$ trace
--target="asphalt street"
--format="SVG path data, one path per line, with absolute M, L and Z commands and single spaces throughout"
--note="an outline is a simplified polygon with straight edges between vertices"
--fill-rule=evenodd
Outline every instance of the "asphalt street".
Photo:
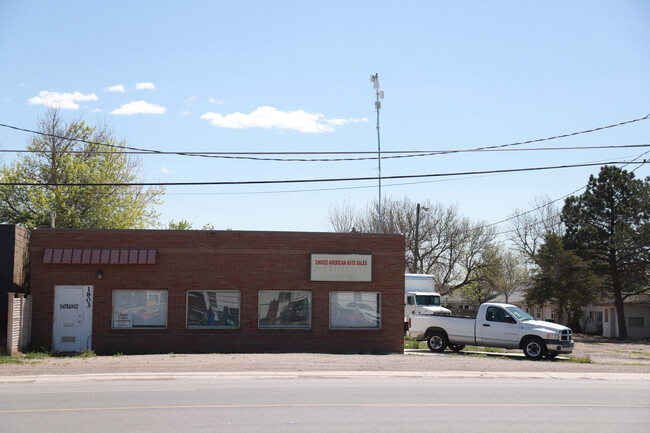
M 431 432 L 481 431 L 486 433 L 529 432 L 566 432 L 587 431 L 636 433 L 650 431 L 650 395 L 647 391 L 649 382 L 644 380 L 549 380 L 514 378 L 364 377 L 346 378 L 324 377 L 274 378 L 229 376 L 229 378 L 180 378 L 176 380 L 115 380 L 85 382 L 5 383 L 0 389 L 0 431 L 63 432 L 80 429 L 87 433 L 137 431 L 143 433 L 165 431 L 202 432 L 226 431 L 231 432 L 392 432 L 396 431 Z

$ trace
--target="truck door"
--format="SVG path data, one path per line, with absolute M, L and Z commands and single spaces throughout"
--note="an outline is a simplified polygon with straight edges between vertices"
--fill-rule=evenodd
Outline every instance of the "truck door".
M 405 311 L 405 316 L 407 317 L 411 315 L 416 313 L 415 296 L 411 294 L 410 294 L 406 296 Z
M 507 311 L 500 307 L 495 306 L 491 306 L 486 309 L 485 316 L 477 320 L 479 329 L 475 330 L 478 336 L 477 343 L 481 345 L 487 346 L 507 348 L 517 348 L 519 341 L 519 326 L 517 322 Z

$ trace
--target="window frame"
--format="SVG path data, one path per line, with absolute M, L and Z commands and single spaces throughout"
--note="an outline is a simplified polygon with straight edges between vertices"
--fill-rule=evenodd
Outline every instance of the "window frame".
M 266 289 L 258 291 L 258 312 L 257 316 L 258 328 L 260 330 L 271 330 L 275 329 L 288 330 L 307 330 L 312 329 L 312 317 L 313 295 L 312 290 L 287 290 Z M 261 318 L 262 310 L 262 300 L 263 294 L 276 292 L 278 295 L 270 300 L 269 303 L 274 301 L 291 303 L 293 296 L 287 296 L 288 293 L 305 294 L 307 295 L 306 299 L 308 303 L 308 307 L 307 312 L 308 316 L 307 321 L 309 323 L 295 325 L 282 323 L 278 324 L 262 324 L 262 322 L 265 318 Z M 270 307 L 267 307 L 267 318 Z M 282 310 L 280 309 L 280 317 L 282 314 Z M 301 301 L 299 299 L 293 302 Z
M 164 289 L 112 289 L 111 322 L 111 329 L 114 330 L 153 329 L 159 329 L 157 330 L 167 329 L 168 325 L 169 307 L 169 295 L 168 290 Z M 116 313 L 116 295 L 121 292 L 129 293 L 140 292 L 145 292 L 145 301 L 149 294 L 164 294 L 165 302 L 159 304 L 164 305 L 164 325 L 152 325 L 146 326 L 133 324 L 134 320 L 135 319 L 131 318 L 131 326 L 115 326 L 116 322 L 116 316 L 124 314 L 129 314 L 133 315 L 133 313 Z M 143 308 L 139 306 L 134 308 Z M 142 306 L 147 308 L 147 305 Z
M 342 290 L 338 291 L 329 291 L 329 330 L 348 330 L 371 331 L 380 331 L 382 328 L 382 292 L 378 291 L 350 291 Z M 373 294 L 375 297 L 377 305 L 375 312 L 377 316 L 376 321 L 376 326 L 351 326 L 333 325 L 333 295 L 337 296 L 342 293 L 347 293 L 352 294 L 352 301 L 348 302 L 362 303 L 363 294 Z
M 630 328 L 645 328 L 646 326 L 646 321 L 644 316 L 628 316 L 627 326 Z
M 185 321 L 186 329 L 192 330 L 211 329 L 240 329 L 241 325 L 241 290 L 219 290 L 197 289 L 191 289 L 186 291 L 186 301 L 185 305 L 186 319 Z M 219 294 L 231 293 L 232 294 L 236 293 L 238 306 L 237 309 L 237 326 L 219 325 L 189 325 L 190 308 L 189 304 L 190 300 L 190 292 L 213 292 Z

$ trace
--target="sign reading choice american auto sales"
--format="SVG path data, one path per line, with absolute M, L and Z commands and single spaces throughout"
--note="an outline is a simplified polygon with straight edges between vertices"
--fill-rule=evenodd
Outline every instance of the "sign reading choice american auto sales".
M 372 282 L 372 255 L 348 254 L 311 254 L 311 281 L 341 281 L 368 282 Z

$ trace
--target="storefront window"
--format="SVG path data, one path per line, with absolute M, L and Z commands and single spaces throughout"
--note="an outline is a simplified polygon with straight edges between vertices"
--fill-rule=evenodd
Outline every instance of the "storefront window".
M 167 291 L 161 290 L 113 290 L 113 319 L 112 328 L 166 328 L 167 324 Z
M 263 290 L 259 292 L 259 307 L 258 312 L 259 328 L 311 328 L 311 304 L 312 294 L 308 291 L 279 291 Z
M 381 294 L 377 292 L 330 292 L 330 328 L 345 328 L 380 329 L 381 319 Z
M 240 291 L 222 291 L 192 290 L 187 292 L 187 307 L 186 324 L 187 328 L 239 328 L 240 300 Z

